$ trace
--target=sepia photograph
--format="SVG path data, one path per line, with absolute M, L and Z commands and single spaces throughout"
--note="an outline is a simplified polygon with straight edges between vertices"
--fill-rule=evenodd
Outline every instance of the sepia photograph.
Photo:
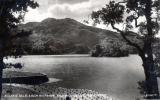
M 0 100 L 160 100 L 160 0 L 0 0 Z

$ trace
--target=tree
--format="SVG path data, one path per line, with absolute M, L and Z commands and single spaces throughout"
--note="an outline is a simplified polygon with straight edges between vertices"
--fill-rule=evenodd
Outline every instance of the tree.
M 3 58 L 6 56 L 15 54 L 14 55 L 16 56 L 18 54 L 18 50 L 15 46 L 13 42 L 15 39 L 20 38 L 23 36 L 25 36 L 29 35 L 29 32 L 24 32 L 23 30 L 21 31 L 17 31 L 17 27 L 23 20 L 25 14 L 28 10 L 28 7 L 34 8 L 38 7 L 38 3 L 33 0 L 0 0 L 0 97 L 2 93 L 2 78 L 3 70 L 5 63 L 4 65 Z
M 104 48 L 103 55 L 106 56 L 113 57 L 117 57 L 128 56 L 129 52 L 129 48 L 130 50 L 129 46 L 126 45 L 126 43 L 116 38 L 107 38 L 109 37 L 105 38 L 102 42 L 101 45 L 105 47 Z
M 103 47 L 101 45 L 97 44 L 94 49 L 94 50 L 91 51 L 91 56 L 94 57 L 100 57 L 102 52 L 103 52 Z
M 158 34 L 159 28 L 159 23 L 160 17 L 159 19 L 160 1 L 158 0 L 118 0 L 118 2 L 115 2 L 115 0 L 111 1 L 110 0 L 109 4 L 105 4 L 107 5 L 101 9 L 97 11 L 93 11 L 92 14 L 92 18 L 95 23 L 102 23 L 106 25 L 111 25 L 111 27 L 119 33 L 128 44 L 134 47 L 138 50 L 138 53 L 142 60 L 143 64 L 144 71 L 145 75 L 146 90 L 147 94 L 154 94 L 158 95 L 158 85 L 157 83 L 155 63 L 153 56 L 153 45 L 156 34 Z M 141 41 L 142 41 L 142 45 L 139 44 L 134 41 L 131 40 L 125 35 L 130 34 L 134 34 L 132 33 L 136 33 L 138 34 L 137 38 Z M 117 27 L 117 24 L 121 25 L 124 28 Z M 134 31 L 134 29 L 138 29 L 138 31 Z

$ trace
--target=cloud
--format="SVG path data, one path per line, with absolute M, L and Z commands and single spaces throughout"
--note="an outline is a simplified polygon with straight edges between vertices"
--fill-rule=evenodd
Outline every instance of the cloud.
M 34 21 L 41 21 L 41 20 L 49 17 L 58 18 L 56 19 L 65 18 L 72 18 L 79 21 L 83 21 L 83 20 L 88 18 L 92 11 L 100 8 L 105 5 L 108 1 L 106 0 L 44 0 L 36 0 L 40 5 L 40 7 L 34 10 L 29 9 L 31 10 L 26 14 L 25 20 L 26 18 L 25 22 Z
M 74 4 L 83 2 L 90 1 L 88 0 L 57 0 L 58 2 L 58 3 L 62 4 L 66 3 L 67 4 Z
M 43 3 L 47 4 L 46 3 L 49 5 L 56 4 L 74 4 L 84 2 L 88 2 L 90 0 L 44 0 L 46 1 L 42 0 L 34 0 L 36 1 L 40 3 L 41 4 L 45 4 Z
M 89 13 L 91 13 L 90 6 L 91 5 L 87 2 L 83 2 L 85 3 L 71 4 L 59 4 L 52 6 L 48 9 L 49 11 L 52 15 L 52 17 L 59 18 L 67 18 L 65 17 L 69 18 L 72 18 L 78 20 L 83 19 L 83 18 L 88 16 Z
M 25 18 L 25 22 L 23 23 L 32 22 L 39 22 L 49 17 L 50 15 L 49 14 L 51 13 L 42 13 L 38 10 L 37 9 L 33 9 L 29 8 L 29 12 L 26 14 L 24 20 Z

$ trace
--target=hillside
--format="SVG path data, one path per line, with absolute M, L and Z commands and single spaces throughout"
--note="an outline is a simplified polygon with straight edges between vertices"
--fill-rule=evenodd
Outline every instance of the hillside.
M 31 22 L 24 24 L 20 25 L 19 28 L 25 30 L 30 30 L 34 33 L 28 37 L 24 39 L 21 39 L 22 46 L 25 53 L 28 54 L 74 54 L 76 53 L 81 54 L 85 54 L 89 52 L 95 45 L 100 43 L 101 41 L 107 37 L 108 38 L 115 38 L 119 39 L 119 34 L 118 34 L 114 32 L 97 28 L 89 26 L 87 26 L 81 23 L 69 18 L 61 19 L 47 18 L 49 19 L 46 19 L 41 22 Z

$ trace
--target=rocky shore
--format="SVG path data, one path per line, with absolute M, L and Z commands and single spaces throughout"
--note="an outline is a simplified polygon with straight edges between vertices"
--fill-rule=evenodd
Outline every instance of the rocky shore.
M 84 89 L 70 89 L 59 87 L 55 87 L 53 84 L 49 83 L 50 84 L 46 83 L 48 84 L 34 85 L 35 86 L 27 85 L 9 85 L 4 85 L 3 88 L 3 98 L 8 100 L 8 97 L 11 100 L 14 98 L 16 100 L 45 100 L 66 100 L 67 95 L 68 96 L 72 99 L 70 100 L 114 100 L 106 94 L 103 94 L 92 90 Z

